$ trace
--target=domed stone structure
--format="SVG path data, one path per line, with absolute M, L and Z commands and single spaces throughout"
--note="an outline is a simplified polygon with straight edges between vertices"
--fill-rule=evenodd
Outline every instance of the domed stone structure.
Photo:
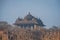
M 30 11 L 27 16 L 24 17 L 24 19 L 31 20 L 34 18 L 30 13 Z
M 43 27 L 44 26 L 43 22 L 39 19 L 31 15 L 30 12 L 29 12 L 27 16 L 24 17 L 24 19 L 18 18 L 14 24 L 15 25 L 20 26 L 22 28 L 35 28 L 39 26 L 39 27 Z

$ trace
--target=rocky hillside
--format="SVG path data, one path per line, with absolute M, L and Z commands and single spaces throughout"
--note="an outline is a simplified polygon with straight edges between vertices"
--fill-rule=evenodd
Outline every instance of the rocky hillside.
M 6 31 L 8 36 L 8 40 L 60 40 L 60 28 L 56 27 L 55 26 L 49 29 L 43 28 L 39 29 L 41 30 L 37 30 L 25 29 L 20 28 L 17 26 L 8 24 L 7 22 L 0 22 L 0 31 Z

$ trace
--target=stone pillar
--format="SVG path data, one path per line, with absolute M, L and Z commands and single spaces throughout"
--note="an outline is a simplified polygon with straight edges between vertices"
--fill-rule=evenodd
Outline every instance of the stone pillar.
M 23 27 L 22 25 L 23 29 L 25 29 L 24 24 Z
M 34 29 L 37 29 L 37 25 L 34 25 Z
M 32 31 L 34 29 L 32 25 L 31 28 Z

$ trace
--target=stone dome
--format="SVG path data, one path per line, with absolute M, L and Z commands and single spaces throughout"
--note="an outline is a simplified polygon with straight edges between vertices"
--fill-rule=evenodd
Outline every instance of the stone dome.
M 35 17 L 31 15 L 30 12 L 29 12 L 27 16 L 24 17 L 24 19 L 31 20 Z

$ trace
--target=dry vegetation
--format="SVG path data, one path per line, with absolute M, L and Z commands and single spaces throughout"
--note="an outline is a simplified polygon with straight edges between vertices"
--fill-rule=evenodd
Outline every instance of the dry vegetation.
M 28 29 L 23 29 L 16 26 L 13 26 L 6 23 L 7 22 L 1 23 L 0 21 L 0 32 L 3 31 L 4 31 L 7 36 L 8 34 L 8 40 L 60 40 L 60 28 L 56 27 L 51 28 L 49 29 L 45 29 L 45 28 L 38 30 L 36 30 L 32 29 L 34 30 Z M 1 39 L 0 38 L 0 40 L 1 40 Z

